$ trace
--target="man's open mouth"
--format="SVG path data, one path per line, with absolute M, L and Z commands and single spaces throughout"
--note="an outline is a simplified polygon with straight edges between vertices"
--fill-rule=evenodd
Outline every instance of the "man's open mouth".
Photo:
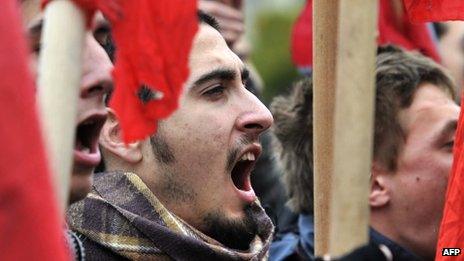
M 251 173 L 255 165 L 260 153 L 260 147 L 254 147 L 256 148 L 249 149 L 242 153 L 236 162 L 231 172 L 231 176 L 233 183 L 235 187 L 238 191 L 241 198 L 250 203 L 254 201 L 256 197 L 251 184 L 251 178 L 250 180 Z
M 232 179 L 234 184 L 236 188 L 240 190 L 247 191 L 251 190 L 250 175 L 252 169 L 253 169 L 255 162 L 255 157 L 253 153 L 249 152 L 246 152 L 235 165 L 233 169 L 232 170 Z
M 100 132 L 105 122 L 106 118 L 106 113 L 102 113 L 98 114 L 94 114 L 81 121 L 77 127 L 74 150 L 75 158 L 75 163 L 92 167 L 95 167 L 99 163 L 101 158 L 98 143 Z

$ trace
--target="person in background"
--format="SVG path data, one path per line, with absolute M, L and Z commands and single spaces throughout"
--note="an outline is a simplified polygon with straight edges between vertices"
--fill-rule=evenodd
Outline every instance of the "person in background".
M 91 189 L 93 172 L 96 166 L 100 163 L 101 157 L 98 142 L 100 132 L 107 117 L 107 113 L 104 101 L 105 97 L 112 91 L 112 84 L 111 71 L 113 66 L 104 50 L 98 43 L 93 35 L 94 27 L 92 31 L 88 31 L 85 39 L 82 77 L 79 94 L 78 107 L 78 113 L 75 124 L 76 131 L 75 144 L 73 155 L 73 167 L 71 173 L 71 179 L 69 191 L 69 204 L 73 203 L 84 198 Z M 21 4 L 22 18 L 25 32 L 30 48 L 30 57 L 31 70 L 35 78 L 37 77 L 38 67 L 38 58 L 40 53 L 42 28 L 44 21 L 43 15 L 40 9 L 40 0 L 23 0 Z M 76 260 L 82 260 L 84 251 L 82 247 L 82 243 L 76 235 L 70 231 L 66 231 L 72 254 Z
M 376 66 L 376 98 L 374 140 L 374 152 L 371 172 L 369 201 L 370 209 L 370 242 L 375 245 L 383 245 L 389 248 L 395 260 L 434 260 L 439 227 L 443 209 L 448 177 L 451 168 L 456 127 L 460 109 L 455 102 L 455 86 L 453 81 L 440 65 L 419 54 L 404 51 L 396 47 L 389 46 L 379 48 Z M 271 260 L 294 260 L 290 258 L 312 259 L 314 255 L 314 231 L 312 203 L 313 199 L 312 160 L 312 89 L 311 82 L 307 80 L 296 85 L 290 97 L 277 97 L 270 107 L 275 119 L 274 132 L 278 140 L 277 151 L 285 170 L 284 174 L 292 208 L 300 215 L 297 229 L 277 236 L 277 240 L 271 246 L 270 256 Z
M 82 82 L 80 88 L 77 122 L 75 123 L 76 131 L 73 169 L 71 175 L 71 184 L 69 201 L 72 203 L 85 197 L 91 188 L 92 174 L 95 168 L 99 163 L 101 158 L 98 143 L 99 135 L 107 116 L 106 108 L 103 101 L 106 96 L 112 89 L 112 84 L 111 71 L 113 66 L 104 50 L 93 36 L 93 32 L 89 31 L 86 36 L 84 50 Z M 37 77 L 38 67 L 38 57 L 40 53 L 41 43 L 41 37 L 43 22 L 43 15 L 40 10 L 40 1 L 36 0 L 26 0 L 21 3 L 24 24 L 27 38 L 30 46 L 31 62 L 31 68 L 35 77 Z
M 451 22 L 442 22 L 433 24 L 438 40 L 438 48 L 441 58 L 442 65 L 448 69 L 457 86 L 456 93 L 456 101 L 460 102 L 461 93 L 464 85 L 464 22 L 458 21 Z
M 277 232 L 275 240 L 271 246 L 270 256 L 271 260 L 294 260 L 291 258 L 298 258 L 304 260 L 314 260 L 314 232 L 313 209 L 313 174 L 312 131 L 312 83 L 310 78 L 305 78 L 295 83 L 289 96 L 275 96 L 270 108 L 275 121 L 272 131 L 275 138 L 273 143 L 275 152 L 284 171 L 284 182 L 289 198 L 287 204 L 289 208 L 287 216 L 297 215 L 296 222 L 289 222 Z

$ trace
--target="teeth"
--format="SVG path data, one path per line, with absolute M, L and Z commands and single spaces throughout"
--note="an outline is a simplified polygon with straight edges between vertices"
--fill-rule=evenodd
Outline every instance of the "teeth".
M 90 148 L 84 147 L 80 149 L 82 152 L 86 153 L 90 153 Z
M 241 157 L 240 161 L 254 161 L 255 159 L 255 157 L 253 153 L 249 152 L 247 153 L 246 153 Z
M 253 153 L 249 153 L 249 159 L 250 161 L 254 161 L 255 159 L 255 157 Z

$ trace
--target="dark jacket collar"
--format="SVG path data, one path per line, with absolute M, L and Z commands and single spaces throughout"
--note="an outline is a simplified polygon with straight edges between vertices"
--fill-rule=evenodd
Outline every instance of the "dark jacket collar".
M 395 242 L 380 233 L 374 229 L 370 227 L 370 242 L 378 245 L 381 244 L 386 245 L 392 252 L 394 261 L 403 261 L 401 260 L 408 261 L 418 261 L 422 260 L 422 259 L 410 251 L 404 248 Z

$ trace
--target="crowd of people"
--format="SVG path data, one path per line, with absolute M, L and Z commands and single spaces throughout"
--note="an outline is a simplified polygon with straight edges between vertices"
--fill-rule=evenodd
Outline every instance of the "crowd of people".
M 123 141 L 118 115 L 106 105 L 112 94 L 112 72 L 115 47 L 111 35 L 111 26 L 99 12 L 94 18 L 93 25 L 86 34 L 81 85 L 79 96 L 74 159 L 66 218 L 67 222 L 66 237 L 74 260 L 315 260 L 313 201 L 312 81 L 308 70 L 287 94 L 275 98 L 268 108 L 261 102 L 262 82 L 248 58 L 250 50 L 243 34 L 245 29 L 241 1 L 215 1 L 199 0 L 198 30 L 192 44 L 189 59 L 190 73 L 180 96 L 179 107 L 172 115 L 160 122 L 156 133 L 146 139 L 127 144 Z M 460 108 L 458 103 L 464 70 L 463 52 L 459 58 L 446 44 L 450 42 L 464 50 L 462 24 L 435 24 L 438 49 L 443 56 L 443 66 L 422 54 L 392 45 L 380 46 L 377 53 L 374 142 L 369 199 L 370 217 L 369 244 L 340 259 L 345 260 L 434 260 L 438 235 L 453 156 L 453 148 Z M 33 74 L 37 72 L 43 17 L 38 0 L 22 0 L 21 5 L 24 27 L 30 47 L 30 61 Z

